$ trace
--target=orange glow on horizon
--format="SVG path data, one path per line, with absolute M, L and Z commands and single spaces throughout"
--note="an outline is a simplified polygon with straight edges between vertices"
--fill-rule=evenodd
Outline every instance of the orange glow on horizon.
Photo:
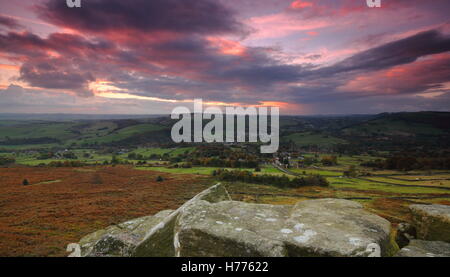
M 242 56 L 245 55 L 246 50 L 247 49 L 238 42 L 231 40 L 224 39 L 215 37 L 208 37 L 207 39 L 213 46 L 218 48 L 220 53 L 228 55 Z
M 19 70 L 20 67 L 16 65 L 4 64 L 0 64 L 0 69 L 9 70 L 15 70 L 15 71 Z
M 143 100 L 159 102 L 174 103 L 194 103 L 195 99 L 188 99 L 182 100 L 172 99 L 168 99 L 156 97 L 135 95 L 130 93 L 107 91 L 97 91 L 95 95 L 101 97 L 112 99 L 126 99 Z M 296 110 L 300 109 L 300 105 L 285 102 L 271 101 L 259 101 L 258 104 L 248 104 L 236 102 L 209 101 L 203 101 L 203 105 L 210 106 L 220 106 L 225 107 L 229 106 L 250 107 L 279 107 L 280 109 L 291 110 Z

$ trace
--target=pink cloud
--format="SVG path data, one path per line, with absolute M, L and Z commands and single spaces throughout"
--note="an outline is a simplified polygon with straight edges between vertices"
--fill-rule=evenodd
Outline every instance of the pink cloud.
M 293 9 L 301 9 L 311 7 L 313 6 L 313 3 L 309 2 L 301 1 L 302 0 L 297 0 L 293 2 L 292 2 L 290 6 Z
M 261 16 L 257 17 L 253 17 L 247 20 L 247 24 L 251 26 L 257 31 L 250 35 L 250 39 L 256 39 L 277 38 L 282 37 L 301 31 L 308 31 L 326 27 L 330 26 L 332 23 L 326 20 L 322 19 L 316 19 L 304 20 L 291 14 L 285 13 L 284 12 L 275 14 Z
M 352 92 L 358 93 L 364 95 L 383 95 L 407 93 L 412 94 L 423 92 L 434 88 L 438 88 L 448 81 L 448 76 L 450 76 L 450 53 L 444 53 L 427 56 L 413 63 L 398 66 L 368 74 L 359 75 L 344 85 L 338 88 L 339 91 Z
M 309 32 L 305 32 L 310 36 L 317 36 L 318 34 L 318 32 L 314 31 L 307 31 Z

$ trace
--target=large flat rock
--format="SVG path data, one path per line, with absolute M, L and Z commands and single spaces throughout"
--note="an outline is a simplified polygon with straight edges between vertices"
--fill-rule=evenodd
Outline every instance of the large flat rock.
M 423 240 L 441 241 L 450 242 L 450 206 L 444 205 L 438 205 L 435 204 L 431 205 L 413 205 L 409 206 L 410 212 L 411 210 L 414 225 L 417 231 L 417 238 Z
M 293 206 L 266 205 L 229 201 L 212 204 L 205 201 L 199 201 L 194 205 L 187 207 L 179 217 L 175 227 L 175 244 L 177 256 L 230 256 L 234 257 L 285 256 L 303 257 L 308 256 L 343 256 L 347 257 L 358 256 L 388 256 L 389 248 L 390 223 L 384 219 L 380 217 L 365 211 L 360 204 L 351 201 L 335 199 L 304 200 Z
M 127 221 L 117 225 L 114 225 L 90 234 L 82 238 L 79 243 L 81 250 L 81 256 L 130 256 L 133 250 L 144 238 L 148 231 L 170 215 L 174 210 L 164 210 L 152 216 L 147 216 Z
M 142 217 L 103 229 L 86 236 L 80 240 L 82 256 L 132 256 L 149 257 L 192 256 L 247 257 L 302 257 L 315 256 L 319 257 L 336 256 L 350 257 L 367 256 L 389 256 L 391 247 L 390 240 L 390 223 L 383 218 L 365 211 L 361 205 L 353 201 L 334 199 L 305 200 L 294 205 L 264 205 L 232 201 L 223 185 L 217 184 L 202 192 L 174 211 L 163 211 L 153 216 Z
M 399 251 L 396 255 L 396 257 L 450 257 L 450 244 L 445 242 L 437 241 L 411 240 L 410 244 Z
M 184 213 L 184 212 L 187 207 L 194 206 L 200 201 L 205 201 L 209 203 L 214 203 L 222 201 L 231 200 L 230 196 L 224 186 L 219 183 L 203 191 L 187 202 L 147 232 L 144 238 L 136 247 L 133 251 L 133 256 L 142 257 L 171 257 L 175 256 L 174 235 L 175 237 L 174 229 L 176 221 L 180 214 Z

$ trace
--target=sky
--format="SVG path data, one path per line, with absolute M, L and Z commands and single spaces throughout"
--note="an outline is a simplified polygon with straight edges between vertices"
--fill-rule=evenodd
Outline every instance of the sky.
M 450 0 L 381 0 L 381 8 L 369 8 L 364 0 L 81 0 L 81 8 L 69 8 L 64 0 L 0 0 L 0 113 L 169 114 L 174 107 L 183 106 L 192 107 L 193 99 L 203 99 L 204 104 L 210 106 L 278 106 L 282 114 L 300 115 L 323 114 L 366 114 L 407 111 L 450 111 Z

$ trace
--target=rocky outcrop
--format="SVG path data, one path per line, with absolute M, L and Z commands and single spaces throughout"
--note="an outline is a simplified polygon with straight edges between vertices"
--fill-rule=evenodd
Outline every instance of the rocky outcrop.
M 417 234 L 416 235 L 416 230 L 414 226 L 408 223 L 399 223 L 397 227 L 396 237 L 395 240 L 399 247 L 401 248 L 407 245 L 408 245 L 411 240 L 416 238 Z
M 435 205 L 411 205 L 409 208 L 412 214 L 413 224 L 417 231 L 417 238 L 423 240 L 441 241 L 450 242 L 450 206 L 442 205 Z
M 355 257 L 353 256 L 390 256 L 390 223 L 383 218 L 365 211 L 361 205 L 352 201 L 336 199 L 323 199 L 302 201 L 293 206 L 254 204 L 232 201 L 224 187 L 218 184 L 199 194 L 175 211 L 164 211 L 155 215 L 136 219 L 98 231 L 81 239 L 82 256 L 190 256 L 254 257 L 269 256 L 273 257 L 336 256 Z
M 216 203 L 222 201 L 230 201 L 231 199 L 224 186 L 218 184 L 200 193 L 179 208 L 151 229 L 148 232 L 144 238 L 133 251 L 132 256 L 149 257 L 171 257 L 175 256 L 174 235 L 175 237 L 174 230 L 176 221 L 180 214 L 184 212 L 187 207 L 196 205 L 200 201 L 205 201 L 211 203 Z
M 399 251 L 396 255 L 396 257 L 450 257 L 450 244 L 445 242 L 437 241 L 411 240 L 410 244 Z
M 271 256 L 275 257 L 286 256 L 298 257 L 315 256 L 319 257 L 334 256 L 374 256 L 387 255 L 389 245 L 390 223 L 384 219 L 363 210 L 361 205 L 352 201 L 336 199 L 321 199 L 319 200 L 308 200 L 300 202 L 294 206 L 284 206 L 253 204 L 233 201 L 229 201 L 212 204 L 202 201 L 193 206 L 188 207 L 178 220 L 176 227 L 177 246 L 176 250 L 177 256 L 211 256 L 252 257 Z
M 148 231 L 165 219 L 174 211 L 172 210 L 164 210 L 153 216 L 147 216 L 135 219 L 97 231 L 82 238 L 79 243 L 81 250 L 81 256 L 130 256 L 135 247 L 143 240 Z

